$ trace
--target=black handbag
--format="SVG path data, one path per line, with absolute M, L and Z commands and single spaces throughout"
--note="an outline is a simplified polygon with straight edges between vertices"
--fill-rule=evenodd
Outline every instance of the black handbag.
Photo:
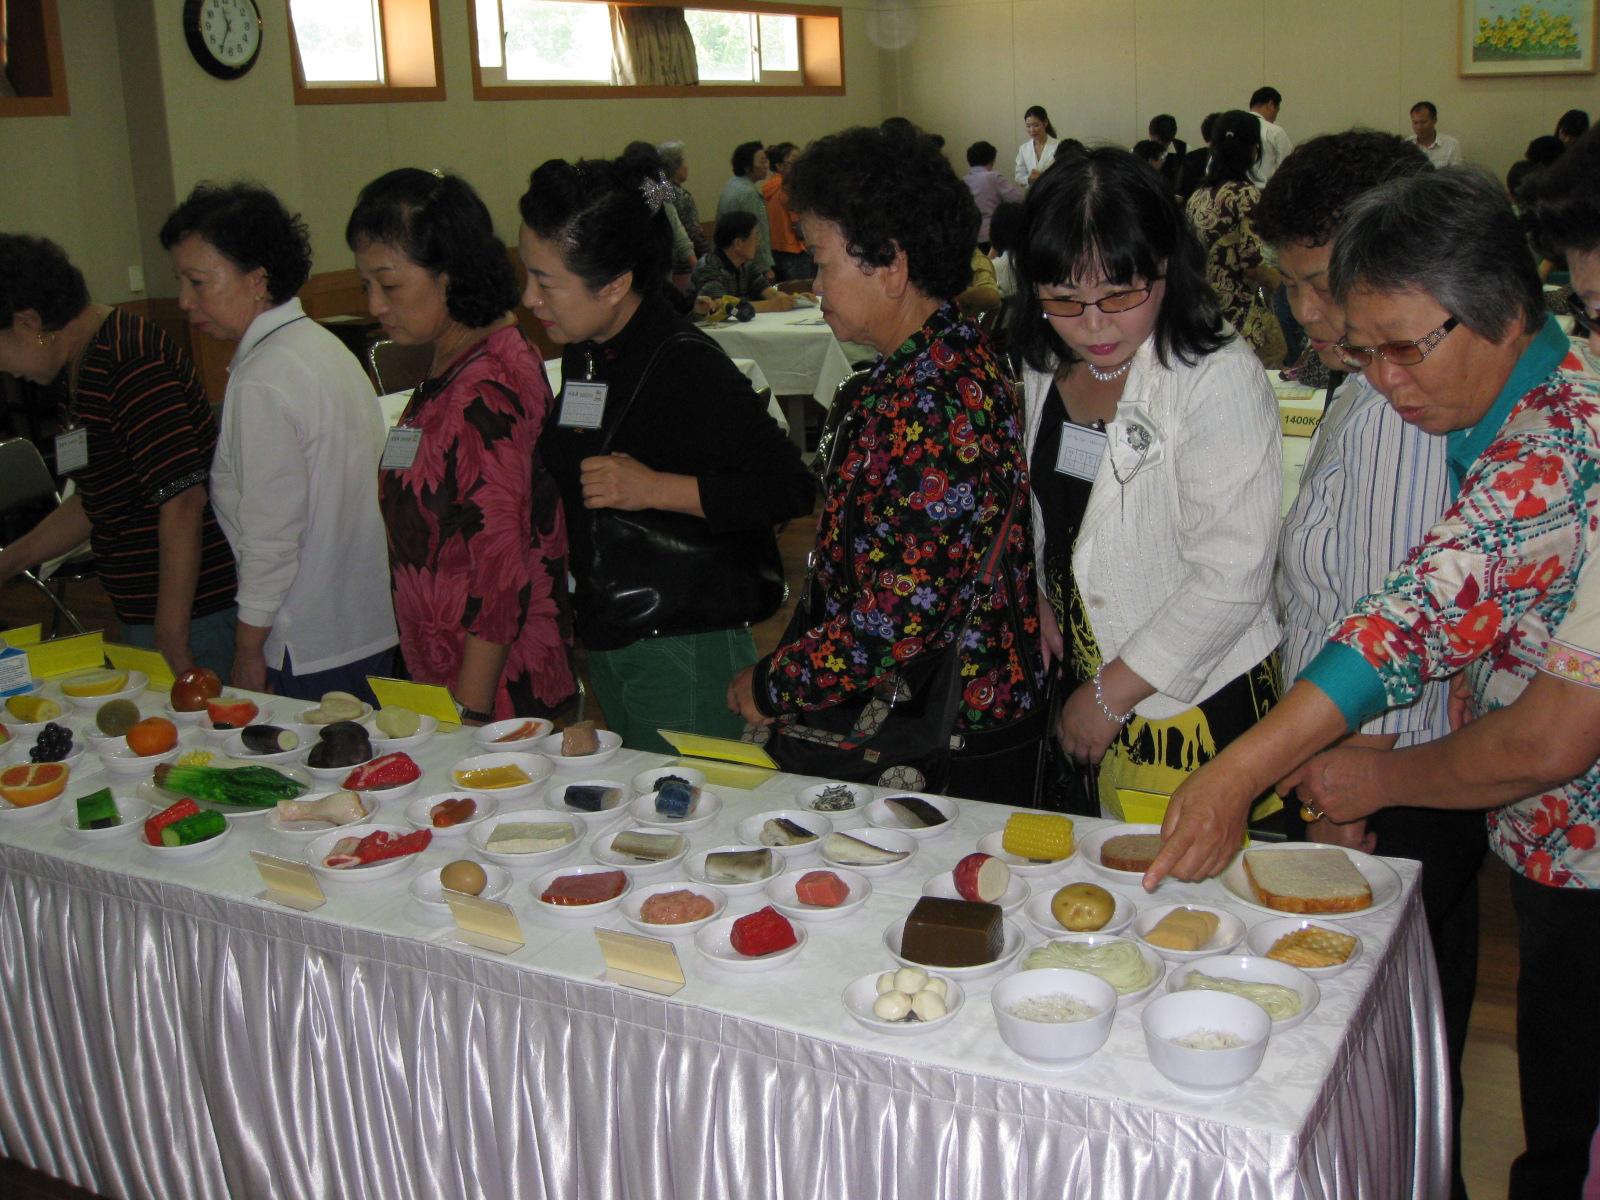
M 633 639 L 688 634 L 748 626 L 770 617 L 786 600 L 787 588 L 775 533 L 769 526 L 715 533 L 702 517 L 653 509 L 632 511 L 603 507 L 590 512 L 592 550 L 582 623 Z M 659 342 L 597 454 L 610 454 L 612 442 L 664 349 L 676 343 L 702 344 L 715 353 L 723 352 L 701 335 L 681 331 Z

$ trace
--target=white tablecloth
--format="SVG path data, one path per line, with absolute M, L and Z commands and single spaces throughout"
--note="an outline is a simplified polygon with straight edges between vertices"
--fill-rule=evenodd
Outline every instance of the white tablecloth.
M 1136 1004 L 1119 1013 L 1106 1047 L 1075 1072 L 1051 1076 L 1012 1056 L 999 1039 L 988 996 L 993 980 L 975 981 L 945 1037 L 885 1039 L 857 1027 L 840 1006 L 849 979 L 890 966 L 881 931 L 908 910 L 926 878 L 947 869 L 1010 810 L 966 803 L 953 831 L 929 842 L 850 919 L 816 924 L 796 963 L 765 975 L 723 975 L 682 943 L 688 986 L 669 1000 L 604 984 L 593 926 L 627 928 L 619 916 L 556 923 L 535 914 L 522 870 L 511 894 L 529 944 L 506 959 L 460 945 L 407 899 L 408 871 L 388 881 L 331 886 L 328 905 L 306 916 L 262 902 L 247 849 L 297 854 L 258 817 L 237 822 L 213 855 L 186 865 L 162 862 L 133 838 L 114 846 L 81 842 L 54 814 L 0 820 L 0 1152 L 113 1197 L 677 1197 L 1138 1198 L 1429 1197 L 1442 1193 L 1446 1096 L 1436 980 L 1412 863 L 1394 861 L 1405 888 L 1395 905 L 1346 924 L 1366 941 L 1361 960 L 1324 984 L 1320 1006 L 1302 1026 L 1272 1039 L 1259 1075 L 1222 1100 L 1187 1097 L 1147 1064 Z M 700 848 L 730 841 L 741 817 L 790 804 L 797 780 L 775 775 L 753 792 L 720 787 L 726 810 L 691 841 Z M 456 733 L 419 752 L 431 792 L 467 747 Z M 595 774 L 624 781 L 659 757 L 626 750 Z M 1163 888 L 1159 900 L 1225 898 L 1216 882 Z M 433 867 L 460 856 L 460 841 L 438 838 L 422 860 Z M 100 785 L 83 763 L 63 801 Z M 1083 864 L 1069 861 L 1059 879 L 1093 877 Z M 733 898 L 730 914 L 758 907 L 756 898 Z M 406 801 L 393 800 L 378 817 L 396 820 Z M 1249 924 L 1265 915 L 1235 906 Z
M 751 322 L 726 321 L 705 327 L 707 332 L 722 344 L 731 356 L 754 359 L 778 395 L 809 395 L 825 408 L 829 407 L 838 384 L 851 372 L 851 361 L 876 359 L 876 352 L 869 347 L 840 343 L 815 307 L 804 307 L 780 313 L 758 313 Z

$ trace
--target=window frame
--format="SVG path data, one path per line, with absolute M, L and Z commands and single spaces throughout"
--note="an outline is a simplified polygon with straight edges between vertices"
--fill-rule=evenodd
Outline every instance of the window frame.
M 693 85 L 658 86 L 568 82 L 543 84 L 521 81 L 514 83 L 485 82 L 480 60 L 476 0 L 463 0 L 467 9 L 474 99 L 491 101 L 561 99 L 712 98 L 800 96 L 844 96 L 846 92 L 843 46 L 843 9 L 838 7 L 811 5 L 757 5 L 744 0 L 624 0 L 629 6 L 693 8 L 777 16 L 796 16 L 799 20 L 798 36 L 801 61 L 800 82 L 771 84 L 708 81 Z M 582 3 L 616 3 L 620 0 L 576 0 Z
M 58 9 L 56 0 L 38 0 L 41 35 L 45 62 L 50 82 L 50 91 L 43 95 L 0 97 L 0 118 L 62 116 L 70 115 L 71 111 Z
M 444 100 L 446 96 L 439 0 L 378 0 L 385 83 L 306 83 L 294 26 L 292 5 L 284 3 L 292 68 L 293 97 L 295 105 L 325 105 L 362 103 L 431 102 Z M 421 44 L 424 33 L 431 41 L 431 46 Z M 431 72 L 431 83 L 421 81 Z

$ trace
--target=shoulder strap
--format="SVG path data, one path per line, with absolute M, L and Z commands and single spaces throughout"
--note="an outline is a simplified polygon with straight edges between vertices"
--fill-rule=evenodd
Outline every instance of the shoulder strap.
M 654 348 L 630 394 L 619 410 L 615 422 L 604 438 L 598 452 L 603 455 L 610 452 L 611 446 L 626 417 L 664 351 L 670 346 L 678 344 L 705 342 L 720 352 L 720 348 L 703 335 L 690 330 L 678 330 L 662 340 Z

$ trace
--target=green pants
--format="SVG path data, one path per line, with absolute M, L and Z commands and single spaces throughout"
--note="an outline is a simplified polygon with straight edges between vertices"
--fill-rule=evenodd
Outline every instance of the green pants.
M 732 676 L 757 660 L 750 630 L 742 628 L 695 634 L 644 639 L 617 650 L 588 652 L 589 677 L 610 729 L 622 736 L 625 747 L 673 754 L 673 748 L 658 735 L 658 727 L 722 737 L 737 737 L 745 727 L 741 718 L 727 709 L 726 692 Z

